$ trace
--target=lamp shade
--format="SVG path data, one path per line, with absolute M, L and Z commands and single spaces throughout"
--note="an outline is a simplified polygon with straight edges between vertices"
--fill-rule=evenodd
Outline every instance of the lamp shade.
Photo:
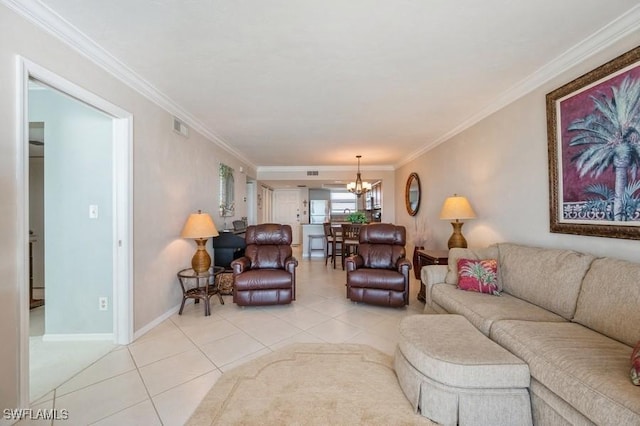
M 191 213 L 181 232 L 181 237 L 184 238 L 196 239 L 214 237 L 219 235 L 215 225 L 211 217 L 208 213 L 203 213 L 199 210 L 198 213 Z
M 459 196 L 455 195 L 447 198 L 444 203 L 440 215 L 440 219 L 447 220 L 472 219 L 476 217 L 475 213 L 466 198 L 462 196 Z

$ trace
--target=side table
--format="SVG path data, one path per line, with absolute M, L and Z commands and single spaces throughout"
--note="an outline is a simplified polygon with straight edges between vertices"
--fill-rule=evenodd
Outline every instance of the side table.
M 431 265 L 448 264 L 448 250 L 417 250 L 417 255 L 419 266 L 420 271 L 418 272 L 418 276 L 421 276 L 420 272 L 422 267 Z M 426 303 L 426 287 L 420 277 L 420 290 L 417 296 L 418 300 Z
M 225 305 L 216 283 L 215 277 L 225 271 L 224 267 L 214 266 L 207 271 L 202 273 L 197 273 L 191 268 L 184 269 L 178 272 L 177 276 L 182 289 L 183 297 L 179 313 L 181 316 L 186 300 L 193 297 L 195 303 L 199 303 L 200 299 L 204 300 L 205 316 L 210 316 L 210 297 L 217 293 L 220 303 Z M 195 281 L 195 286 L 191 285 L 191 280 Z

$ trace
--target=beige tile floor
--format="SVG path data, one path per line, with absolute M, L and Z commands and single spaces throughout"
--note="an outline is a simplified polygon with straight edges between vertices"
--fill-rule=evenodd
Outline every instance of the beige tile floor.
M 345 272 L 325 265 L 323 259 L 303 259 L 298 248 L 293 252 L 299 260 L 297 271 L 297 300 L 290 305 L 267 307 L 239 307 L 232 303 L 231 296 L 224 296 L 225 305 L 221 305 L 216 297 L 211 299 L 211 316 L 205 318 L 202 304 L 187 304 L 182 315 L 174 315 L 131 344 L 117 347 L 32 404 L 32 408 L 68 409 L 69 420 L 52 423 L 68 425 L 183 425 L 215 382 L 229 369 L 294 342 L 365 343 L 392 356 L 397 341 L 398 323 L 405 315 L 421 313 L 424 305 L 416 299 L 419 283 L 412 277 L 410 305 L 400 309 L 386 308 L 353 303 L 345 298 Z M 20 425 L 31 424 L 23 420 Z
M 89 365 L 95 362 L 118 346 L 114 343 L 106 341 L 43 341 L 46 305 L 30 310 L 30 335 L 29 339 L 30 375 L 30 401 L 39 400 L 49 392 L 80 372 Z

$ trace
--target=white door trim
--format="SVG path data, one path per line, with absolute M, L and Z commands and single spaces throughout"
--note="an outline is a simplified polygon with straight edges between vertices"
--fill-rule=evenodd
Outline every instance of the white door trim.
M 19 313 L 20 317 L 19 372 L 19 406 L 29 407 L 29 295 L 27 289 L 29 262 L 28 252 L 29 218 L 28 190 L 29 186 L 28 147 L 28 82 L 31 77 L 52 88 L 103 112 L 113 118 L 113 199 L 115 208 L 114 232 L 115 240 L 113 256 L 113 338 L 115 343 L 124 344 L 131 342 L 133 335 L 133 296 L 132 233 L 131 226 L 133 222 L 132 175 L 133 117 L 131 113 L 86 90 L 42 67 L 18 55 L 17 60 L 17 154 L 19 187 L 23 189 L 18 196 L 18 229 L 23 235 L 18 240 L 18 268 L 17 281 L 20 304 Z

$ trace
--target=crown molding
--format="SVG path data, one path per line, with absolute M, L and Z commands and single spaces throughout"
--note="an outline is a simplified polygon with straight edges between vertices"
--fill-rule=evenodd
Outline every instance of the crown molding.
M 587 38 L 572 47 L 519 82 L 495 98 L 478 112 L 467 119 L 451 130 L 430 142 L 414 153 L 409 155 L 394 166 L 398 168 L 416 159 L 422 155 L 472 126 L 487 117 L 538 88 L 552 79 L 567 71 L 572 67 L 610 46 L 614 43 L 640 29 L 640 5 L 638 5 L 597 31 Z
M 313 166 L 259 166 L 255 171 L 265 173 L 297 173 L 310 171 L 329 172 L 350 172 L 356 169 L 354 166 L 338 166 L 317 165 Z M 395 171 L 396 168 L 392 165 L 383 165 L 373 166 L 361 166 L 360 169 L 366 171 Z
M 45 30 L 113 76 L 172 115 L 178 118 L 206 138 L 251 167 L 256 168 L 254 164 L 241 153 L 234 149 L 221 137 L 217 135 L 177 103 L 120 61 L 73 25 L 48 7 L 37 0 L 0 0 L 0 2 L 13 11 L 37 26 Z

